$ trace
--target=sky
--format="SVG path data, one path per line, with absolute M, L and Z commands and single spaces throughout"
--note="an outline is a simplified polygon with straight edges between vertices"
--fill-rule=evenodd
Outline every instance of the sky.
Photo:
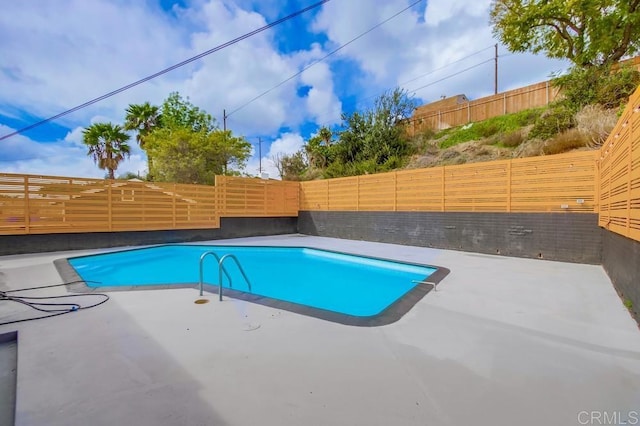
M 404 88 L 420 105 L 462 93 L 472 100 L 494 93 L 494 38 L 489 21 L 490 0 L 423 0 L 377 28 L 370 29 L 409 6 L 414 0 L 332 0 L 295 18 L 119 94 L 0 142 L 0 173 L 15 173 L 103 178 L 105 174 L 88 155 L 82 140 L 82 130 L 93 123 L 107 121 L 122 125 L 127 105 L 148 102 L 158 105 L 174 91 L 215 117 L 220 128 L 227 112 L 227 128 L 237 135 L 246 137 L 255 149 L 243 172 L 256 177 L 261 169 L 272 178 L 279 178 L 272 160 L 278 154 L 296 153 L 321 125 L 339 129 L 342 114 L 368 109 L 377 96 L 396 87 Z M 63 8 L 57 0 L 26 0 L 3 3 L 0 23 L 0 137 L 77 106 L 227 42 L 317 2 L 313 0 L 66 0 Z M 542 81 L 567 68 L 568 63 L 538 55 L 508 52 L 504 46 L 498 45 L 499 92 Z M 146 174 L 146 156 L 131 137 L 132 156 L 119 165 L 116 176 L 129 172 Z M 351 43 L 278 87 L 280 83 L 347 43 Z M 250 101 L 273 87 L 277 87 L 255 101 Z

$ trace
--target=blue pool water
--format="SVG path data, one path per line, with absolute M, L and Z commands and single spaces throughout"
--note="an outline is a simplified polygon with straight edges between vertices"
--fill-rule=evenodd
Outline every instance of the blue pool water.
M 244 269 L 252 285 L 251 294 L 354 316 L 372 316 L 380 313 L 415 287 L 415 281 L 424 280 L 437 269 L 430 267 L 351 255 L 309 248 L 271 247 L 169 245 L 156 247 L 72 258 L 68 261 L 88 286 L 144 286 L 149 285 L 195 283 L 199 282 L 199 258 L 205 251 L 213 251 L 219 255 L 232 254 L 236 256 Z M 217 260 L 212 256 L 206 256 L 204 263 L 204 283 L 218 285 Z M 224 264 L 232 279 L 233 289 L 248 292 L 248 286 L 233 261 Z M 223 287 L 229 287 L 228 279 L 223 277 Z

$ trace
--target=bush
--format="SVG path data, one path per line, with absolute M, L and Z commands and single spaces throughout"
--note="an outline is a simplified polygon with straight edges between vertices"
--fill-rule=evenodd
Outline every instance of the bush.
M 559 154 L 570 151 L 574 149 L 580 148 L 588 146 L 590 141 L 589 137 L 579 130 L 575 128 L 559 134 L 545 143 L 543 147 L 543 153 L 547 155 Z
M 563 98 L 558 102 L 575 112 L 587 105 L 598 104 L 608 109 L 618 107 L 622 104 L 626 103 L 628 98 L 640 83 L 640 72 L 630 67 L 624 67 L 616 71 L 612 71 L 610 66 L 582 68 L 574 67 L 565 75 L 554 79 L 553 84 L 561 89 Z
M 524 142 L 524 137 L 521 130 L 520 130 L 509 133 L 501 140 L 502 146 L 510 148 L 514 148 L 520 145 Z
M 530 140 L 531 139 L 535 138 L 546 139 L 550 138 L 575 126 L 574 117 L 574 111 L 563 105 L 556 105 L 545 112 L 537 119 L 529 135 Z
M 607 109 L 599 105 L 588 105 L 575 115 L 576 128 L 584 134 L 590 139 L 590 146 L 593 147 L 601 146 L 606 140 L 610 133 L 616 125 L 618 118 L 615 110 Z

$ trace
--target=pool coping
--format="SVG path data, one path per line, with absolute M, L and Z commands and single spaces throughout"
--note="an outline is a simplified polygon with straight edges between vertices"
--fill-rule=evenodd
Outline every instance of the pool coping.
M 403 261 L 348 252 L 305 246 L 231 245 L 197 244 L 162 244 L 157 245 L 116 250 L 114 252 L 132 251 L 165 246 L 190 246 L 213 247 L 293 248 L 318 250 L 346 255 L 358 256 L 370 259 L 400 263 L 436 269 L 433 273 L 379 313 L 371 316 L 359 316 L 341 313 L 245 292 L 223 287 L 222 295 L 231 298 L 265 306 L 340 324 L 361 327 L 375 327 L 391 324 L 398 321 L 432 290 L 437 291 L 437 285 L 451 272 L 448 268 L 437 266 Z M 128 291 L 176 289 L 187 288 L 199 289 L 199 283 L 183 283 L 152 285 L 106 286 L 90 287 L 69 263 L 69 259 L 92 256 L 94 254 L 57 259 L 53 263 L 64 283 L 69 283 L 65 286 L 69 292 L 78 293 L 94 293 Z M 203 290 L 216 296 L 220 290 L 218 285 L 203 283 Z

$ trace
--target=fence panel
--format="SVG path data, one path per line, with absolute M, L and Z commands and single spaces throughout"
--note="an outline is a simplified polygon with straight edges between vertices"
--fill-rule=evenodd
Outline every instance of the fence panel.
M 316 181 L 300 182 L 300 210 L 312 210 L 325 211 L 329 209 L 329 180 L 325 180 L 321 181 Z
M 508 211 L 508 169 L 509 161 L 494 161 L 492 162 L 444 167 L 445 185 L 445 211 L 477 211 L 500 212 Z
M 597 151 L 581 152 L 549 156 L 535 157 L 512 160 L 511 166 L 510 211 L 517 212 L 595 212 L 597 205 L 596 195 L 597 189 L 597 174 L 596 165 Z
M 395 173 L 390 173 L 385 173 L 359 176 L 358 178 L 350 178 L 359 180 L 358 203 L 358 211 L 392 211 L 396 210 L 396 190 Z
M 223 176 L 216 176 L 216 186 L 219 191 L 221 216 L 238 217 L 297 216 L 299 203 L 298 182 L 271 181 L 255 178 L 246 178 Z
M 219 227 L 219 218 L 217 212 L 217 190 L 214 186 L 173 184 L 64 177 L 0 174 L 0 234 L 27 234 L 95 232 L 209 228 Z
M 599 163 L 600 175 L 599 187 L 600 197 L 599 223 L 602 227 L 640 242 L 640 86 L 631 98 L 623 114 L 600 151 L 600 159 Z
M 430 168 L 428 169 L 421 169 L 401 171 L 396 173 L 396 186 L 397 200 L 396 205 L 398 211 L 444 211 L 444 173 L 443 175 L 444 168 Z
M 328 199 L 328 209 L 332 210 L 355 211 L 359 209 L 359 177 L 346 177 L 344 178 L 331 179 L 327 181 L 328 189 L 330 196 Z

